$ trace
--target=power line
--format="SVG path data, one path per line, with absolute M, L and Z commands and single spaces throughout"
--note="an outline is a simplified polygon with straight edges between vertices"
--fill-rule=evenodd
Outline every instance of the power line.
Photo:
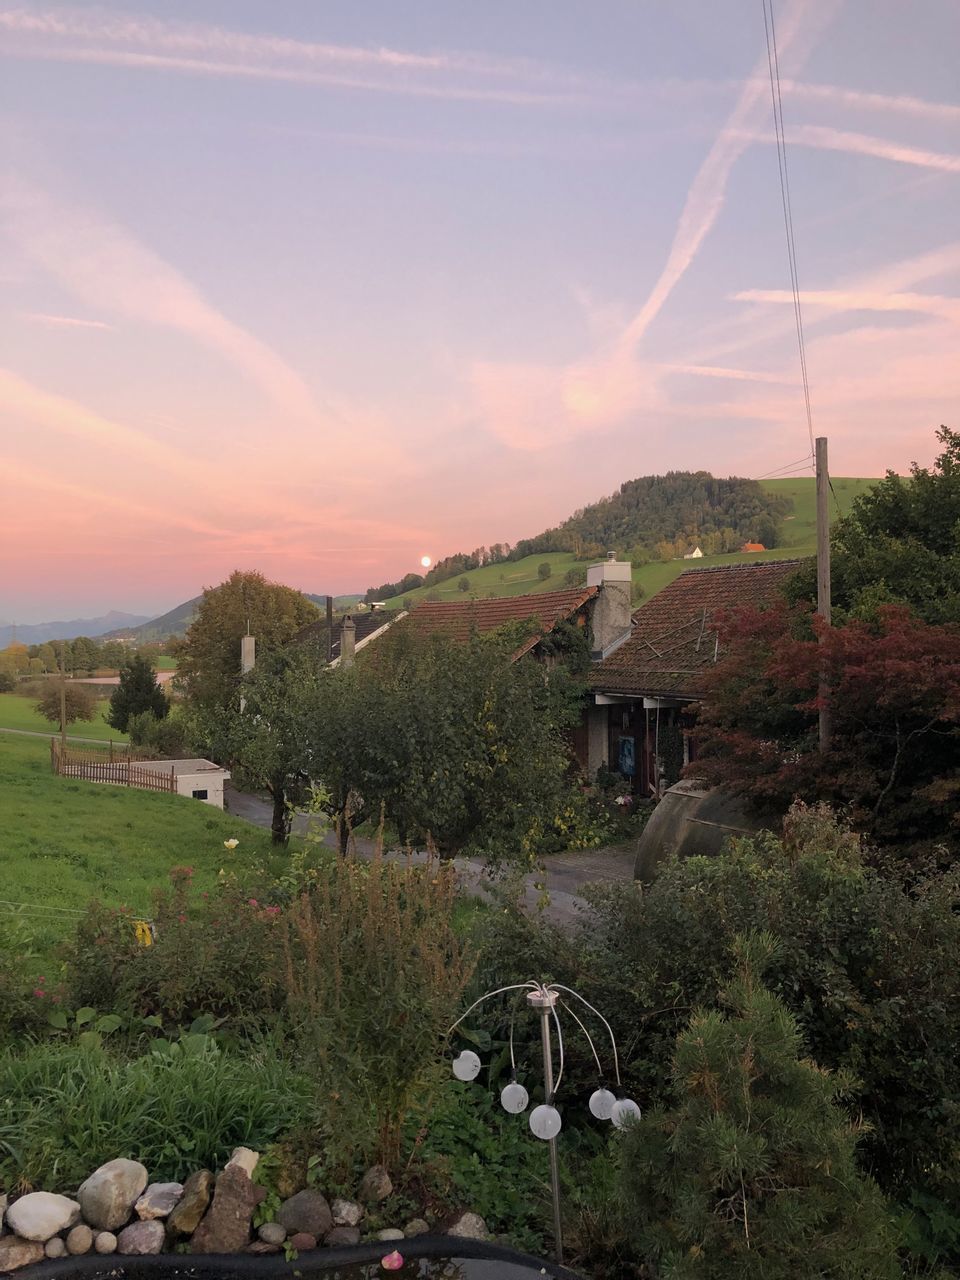
M 815 453 L 811 405 L 798 277 L 797 263 L 783 121 L 780 76 L 773 7 L 773 0 L 761 0 L 763 12 L 778 159 L 778 163 L 791 284 L 806 416 L 811 454 Z
M 802 472 L 811 470 L 813 466 L 813 459 L 809 455 L 802 458 L 773 469 L 754 478 L 760 480 L 777 477 L 783 474 L 798 471 Z

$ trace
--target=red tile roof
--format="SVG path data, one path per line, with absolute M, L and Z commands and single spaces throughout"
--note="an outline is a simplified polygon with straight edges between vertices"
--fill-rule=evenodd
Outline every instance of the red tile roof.
M 355 626 L 355 644 L 359 644 L 377 631 L 391 623 L 400 616 L 400 610 L 365 610 L 353 612 L 352 616 Z M 306 625 L 295 634 L 292 644 L 316 644 L 320 646 L 325 658 L 327 633 L 326 618 L 321 618 Z M 333 625 L 333 640 L 331 657 L 335 659 L 340 656 L 340 650 L 343 618 L 336 618 Z
M 595 691 L 632 696 L 673 696 L 692 700 L 702 695 L 702 675 L 715 664 L 718 654 L 718 637 L 710 622 L 715 612 L 745 604 L 760 606 L 774 602 L 785 582 L 802 563 L 801 559 L 688 569 L 634 613 L 634 629 L 629 639 L 593 669 L 588 681 Z
M 465 640 L 474 632 L 490 632 L 508 623 L 536 621 L 537 630 L 514 656 L 519 657 L 534 647 L 540 639 L 561 621 L 572 616 L 597 593 L 598 588 L 585 586 L 566 590 L 492 599 L 473 599 L 461 601 L 424 602 L 417 605 L 399 625 L 416 630 L 419 634 L 443 634 L 457 640 Z

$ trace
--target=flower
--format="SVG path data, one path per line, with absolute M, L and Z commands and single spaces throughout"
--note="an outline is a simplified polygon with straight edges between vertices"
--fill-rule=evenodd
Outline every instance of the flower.
M 401 1269 L 404 1263 L 404 1259 L 398 1251 L 394 1251 L 384 1256 L 381 1260 L 381 1265 L 385 1271 L 396 1271 Z
M 633 797 L 628 794 L 623 794 L 615 797 L 615 803 L 620 806 L 630 806 L 633 802 Z
M 225 848 L 232 851 L 238 846 L 239 840 L 235 838 L 231 838 L 223 842 Z
M 252 897 L 248 899 L 248 905 L 256 909 L 259 905 L 257 900 Z
M 41 988 L 35 988 L 33 994 L 36 998 L 43 998 L 47 993 Z

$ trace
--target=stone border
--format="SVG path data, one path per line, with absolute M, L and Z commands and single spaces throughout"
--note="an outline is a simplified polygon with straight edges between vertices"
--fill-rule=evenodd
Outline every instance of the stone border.
M 24 1276 L 41 1280 L 172 1280 L 235 1280 L 292 1280 L 296 1277 L 322 1276 L 336 1267 L 351 1264 L 377 1263 L 396 1246 L 406 1259 L 425 1258 L 454 1258 L 495 1260 L 529 1268 L 532 1276 L 543 1275 L 549 1280 L 585 1280 L 581 1275 L 550 1261 L 494 1244 L 463 1238 L 424 1235 L 396 1242 L 374 1242 L 351 1246 L 328 1247 L 303 1253 L 293 1262 L 280 1255 L 256 1256 L 240 1254 L 223 1254 L 87 1255 L 46 1260 L 24 1268 Z

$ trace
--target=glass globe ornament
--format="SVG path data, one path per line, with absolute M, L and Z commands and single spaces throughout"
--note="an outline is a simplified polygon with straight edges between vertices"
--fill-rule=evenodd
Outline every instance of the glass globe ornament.
M 530 1128 L 535 1137 L 545 1141 L 555 1138 L 560 1131 L 562 1123 L 560 1115 L 556 1108 L 548 1104 L 540 1104 L 531 1112 L 529 1120 Z
M 621 1131 L 641 1117 L 641 1110 L 636 1102 L 628 1098 L 617 1099 L 613 1105 L 611 1117 L 614 1126 Z
M 463 1050 L 453 1062 L 452 1067 L 455 1077 L 462 1081 L 470 1081 L 476 1078 L 481 1068 L 481 1060 L 477 1054 L 470 1050 Z
M 521 1114 L 526 1108 L 529 1101 L 528 1091 L 515 1080 L 513 1080 L 502 1089 L 500 1096 L 500 1101 L 503 1108 L 508 1114 Z
M 608 1089 L 601 1087 L 593 1092 L 589 1100 L 588 1106 L 592 1115 L 599 1120 L 610 1120 L 617 1100 L 615 1095 Z

